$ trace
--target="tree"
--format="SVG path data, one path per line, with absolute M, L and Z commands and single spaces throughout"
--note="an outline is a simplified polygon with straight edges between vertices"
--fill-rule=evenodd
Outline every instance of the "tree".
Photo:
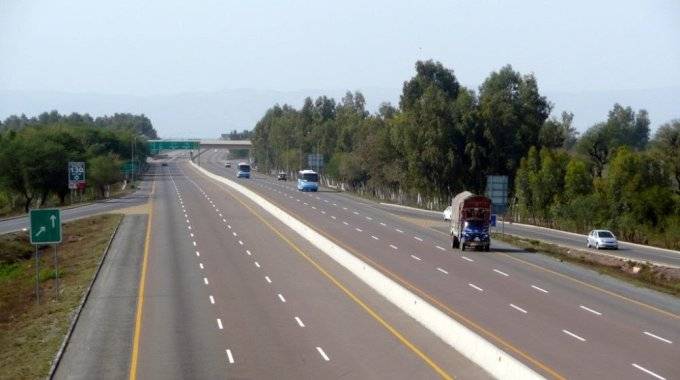
M 571 158 L 566 168 L 566 171 L 564 179 L 565 197 L 567 199 L 572 199 L 592 193 L 593 189 L 593 179 L 585 163 L 581 160 L 577 158 Z
M 106 196 L 108 187 L 112 184 L 118 182 L 122 179 L 121 168 L 121 162 L 116 154 L 109 153 L 108 154 L 95 157 L 88 160 L 88 174 L 89 180 L 100 192 L 101 196 Z
M 488 148 L 488 164 L 490 173 L 503 174 L 513 176 L 520 160 L 526 153 L 531 146 L 538 146 L 541 127 L 550 114 L 551 105 L 545 97 L 540 95 L 536 80 L 533 75 L 522 75 L 514 70 L 508 65 L 497 72 L 493 72 L 484 82 L 480 88 L 479 95 L 479 110 L 480 122 L 484 129 L 484 135 Z
M 568 150 L 572 148 L 576 142 L 578 133 L 572 124 L 573 120 L 573 113 L 563 112 L 560 120 L 553 117 L 545 121 L 539 133 L 539 140 L 540 146 L 550 148 L 564 148 Z
M 680 194 L 680 119 L 676 119 L 662 125 L 657 131 L 654 138 L 653 143 L 657 158 L 665 163 L 674 177 L 675 181 L 676 191 Z

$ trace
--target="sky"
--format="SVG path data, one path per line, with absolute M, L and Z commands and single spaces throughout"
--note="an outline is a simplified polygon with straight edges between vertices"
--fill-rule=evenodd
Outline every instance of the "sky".
M 476 89 L 490 73 L 508 63 L 521 73 L 534 73 L 543 92 L 565 92 L 637 90 L 680 86 L 680 1 L 604 1 L 374 1 L 229 1 L 127 0 L 105 1 L 79 0 L 0 0 L 0 91 L 40 91 L 151 96 L 243 89 L 282 91 L 377 88 L 397 89 L 414 74 L 414 62 L 433 58 L 453 70 L 461 84 Z

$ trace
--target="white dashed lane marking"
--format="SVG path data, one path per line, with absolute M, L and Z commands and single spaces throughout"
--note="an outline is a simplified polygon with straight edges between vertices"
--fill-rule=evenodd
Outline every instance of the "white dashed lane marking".
M 673 342 L 667 339 L 661 337 L 650 332 L 646 331 L 644 331 L 644 334 L 651 337 L 666 343 L 670 344 L 674 343 Z
M 325 361 L 329 361 L 330 360 L 329 358 L 321 347 L 316 347 L 317 350 L 322 357 Z
M 663 377 L 641 366 L 635 363 L 632 363 L 632 366 L 654 377 L 661 380 L 665 380 L 665 377 Z
M 511 303 L 510 305 L 509 303 L 509 306 L 525 314 L 527 313 L 527 311 Z
M 582 342 L 585 342 L 586 340 L 586 339 L 579 336 L 567 330 L 562 330 L 562 332 Z

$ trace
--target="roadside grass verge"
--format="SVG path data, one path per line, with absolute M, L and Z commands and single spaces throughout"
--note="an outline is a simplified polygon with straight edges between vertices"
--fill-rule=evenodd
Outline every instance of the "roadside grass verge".
M 680 297 L 680 269 L 657 266 L 649 263 L 640 263 L 576 249 L 569 248 L 533 239 L 525 238 L 509 234 L 492 233 L 493 238 L 521 248 L 528 252 L 544 253 L 564 261 L 580 265 L 628 282 L 638 286 L 645 287 Z
M 40 305 L 36 305 L 35 284 L 34 247 L 29 243 L 26 231 L 0 235 L 0 379 L 31 379 L 44 378 L 48 375 L 51 364 L 69 327 L 71 318 L 91 280 L 98 263 L 113 232 L 123 217 L 119 214 L 105 214 L 63 224 L 63 243 L 58 246 L 60 294 L 57 299 L 52 246 L 41 247 L 40 262 Z

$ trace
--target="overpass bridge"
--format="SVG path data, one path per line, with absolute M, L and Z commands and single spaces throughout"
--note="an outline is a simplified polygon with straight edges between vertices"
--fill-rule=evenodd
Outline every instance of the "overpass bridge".
M 231 140 L 209 139 L 164 139 L 160 140 L 148 140 L 149 149 L 152 154 L 157 154 L 164 150 L 190 150 L 192 155 L 192 160 L 198 157 L 208 150 L 213 149 L 239 150 L 244 149 L 249 150 L 249 155 L 253 148 L 251 140 Z M 196 154 L 192 153 L 197 150 Z

